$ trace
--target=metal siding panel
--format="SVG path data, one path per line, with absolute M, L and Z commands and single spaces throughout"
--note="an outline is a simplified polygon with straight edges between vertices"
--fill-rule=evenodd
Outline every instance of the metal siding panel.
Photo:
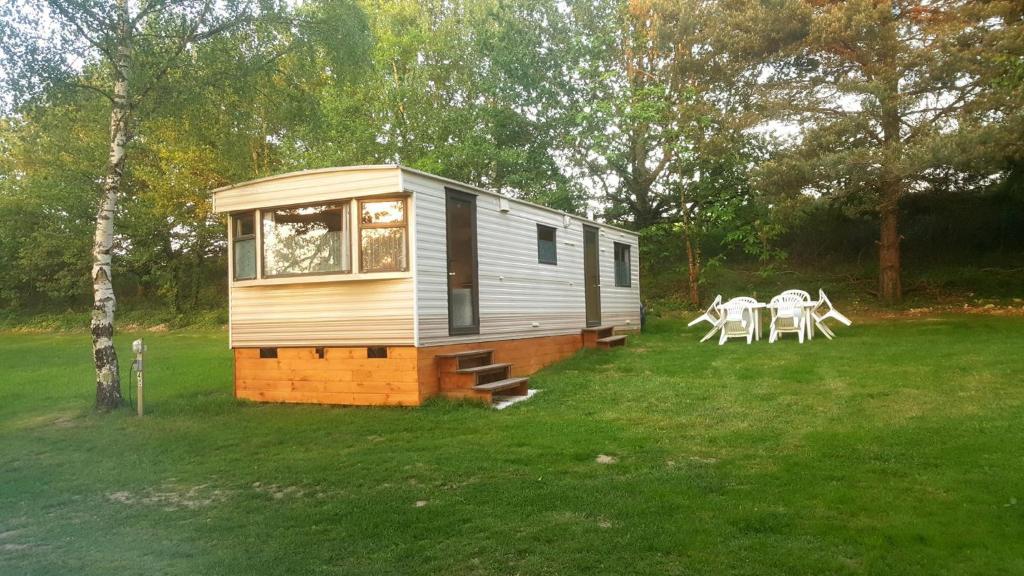
M 585 324 L 583 280 L 582 225 L 577 219 L 566 229 L 560 214 L 512 201 L 510 213 L 498 211 L 497 198 L 484 195 L 478 196 L 478 239 L 481 331 L 479 335 L 454 337 L 448 336 L 446 275 L 445 184 L 419 175 L 407 173 L 404 177 L 406 190 L 414 193 L 416 198 L 416 255 L 418 262 L 415 280 L 418 316 L 419 345 L 427 345 L 578 333 Z M 536 227 L 538 223 L 555 227 L 557 231 L 557 265 L 540 264 L 537 260 Z
M 600 234 L 600 243 L 602 324 L 608 325 L 640 327 L 639 255 L 639 240 L 637 236 L 611 229 L 601 229 Z M 615 286 L 614 259 L 614 242 L 630 245 L 631 287 L 619 287 Z
M 408 345 L 413 343 L 413 279 L 401 279 L 307 284 L 299 283 L 283 285 L 236 287 L 231 288 L 232 346 L 335 346 L 375 344 Z
M 228 188 L 214 193 L 216 212 L 229 212 L 264 207 L 310 204 L 354 197 L 397 193 L 401 191 L 399 168 L 348 170 L 329 172 L 297 174 L 280 178 L 240 185 L 236 188 Z

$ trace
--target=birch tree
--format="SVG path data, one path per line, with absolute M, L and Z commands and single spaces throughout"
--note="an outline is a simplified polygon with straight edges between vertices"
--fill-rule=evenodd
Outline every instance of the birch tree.
M 3 64 L 7 72 L 3 78 L 13 99 L 8 105 L 21 106 L 44 105 L 55 88 L 81 89 L 100 95 L 109 103 L 108 153 L 104 172 L 96 178 L 99 190 L 93 238 L 91 276 L 93 303 L 90 327 L 96 382 L 96 408 L 104 411 L 115 408 L 122 403 L 118 360 L 113 341 L 116 304 L 111 265 L 115 239 L 114 226 L 132 135 L 132 118 L 162 84 L 169 71 L 184 64 L 193 47 L 228 30 L 253 21 L 256 11 L 247 1 L 187 0 L 43 0 L 8 3 L 0 13 Z

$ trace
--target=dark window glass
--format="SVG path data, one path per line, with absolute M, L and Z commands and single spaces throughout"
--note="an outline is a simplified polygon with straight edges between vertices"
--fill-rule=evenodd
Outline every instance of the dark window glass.
M 538 224 L 537 229 L 538 262 L 545 264 L 557 264 L 556 229 L 552 227 Z
M 631 275 L 630 246 L 615 242 L 614 247 L 615 273 L 615 285 L 618 287 L 631 287 Z
M 256 278 L 256 257 L 255 216 L 253 212 L 233 215 L 233 248 L 234 280 L 247 280 Z

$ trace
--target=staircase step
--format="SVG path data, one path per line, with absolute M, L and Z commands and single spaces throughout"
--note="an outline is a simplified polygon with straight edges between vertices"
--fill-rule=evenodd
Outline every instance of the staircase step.
M 582 343 L 585 348 L 595 348 L 601 345 L 599 343 L 601 339 L 607 338 L 613 336 L 615 327 L 610 325 L 604 325 L 602 326 L 590 327 L 582 329 Z
M 484 384 L 480 384 L 473 387 L 473 390 L 484 392 L 494 392 L 522 386 L 528 383 L 529 378 L 525 377 L 514 377 Z
M 475 367 L 492 363 L 494 350 L 490 349 L 478 349 L 444 354 L 440 354 L 435 356 L 442 370 L 455 368 L 456 369 L 462 369 Z
M 496 363 L 487 365 L 465 368 L 461 368 L 457 370 L 458 373 L 467 374 L 485 373 L 499 370 L 500 369 L 510 368 L 512 364 L 506 363 Z
M 617 336 L 611 336 L 603 338 L 598 339 L 597 342 L 599 346 L 609 347 L 625 346 L 627 337 L 623 335 L 619 335 Z
M 493 353 L 494 349 L 479 349 L 477 350 L 470 350 L 466 351 L 441 354 L 437 354 L 435 358 L 454 358 L 473 357 L 486 354 Z

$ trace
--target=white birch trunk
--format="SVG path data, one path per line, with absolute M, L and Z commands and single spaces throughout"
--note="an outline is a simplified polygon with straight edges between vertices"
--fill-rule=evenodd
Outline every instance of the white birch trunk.
M 128 87 L 128 69 L 131 55 L 127 27 L 128 18 L 125 0 L 119 0 L 118 4 L 120 23 L 119 43 L 114 64 L 114 79 L 113 102 L 110 120 L 110 147 L 105 178 L 102 187 L 102 195 L 97 214 L 93 251 L 92 277 L 94 300 L 91 322 L 91 331 L 96 377 L 96 408 L 102 410 L 118 408 L 122 401 L 118 360 L 113 341 L 116 302 L 112 280 L 111 266 L 115 210 L 122 181 L 128 135 L 128 117 L 130 109 Z

